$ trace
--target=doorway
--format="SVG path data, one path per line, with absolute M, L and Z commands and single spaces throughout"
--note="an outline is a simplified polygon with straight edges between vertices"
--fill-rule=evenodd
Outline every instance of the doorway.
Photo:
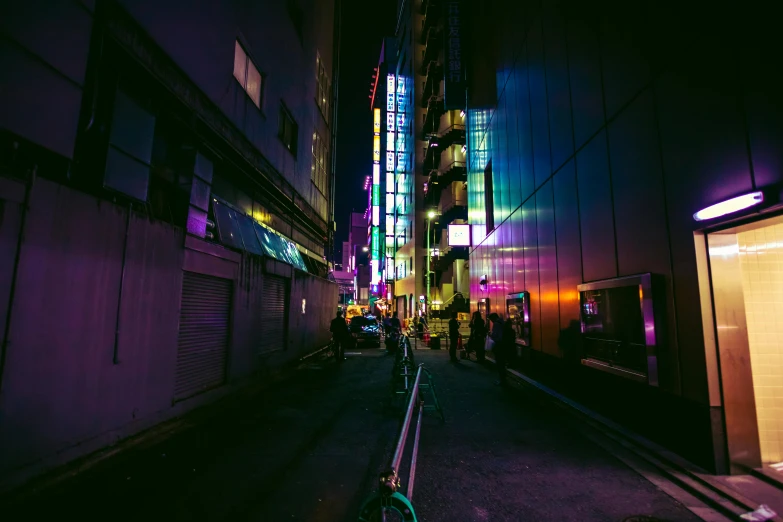
M 733 467 L 757 467 L 783 462 L 783 216 L 706 234 L 706 244 L 709 261 L 709 274 L 714 314 L 714 328 L 720 371 L 720 381 L 724 410 L 729 462 Z

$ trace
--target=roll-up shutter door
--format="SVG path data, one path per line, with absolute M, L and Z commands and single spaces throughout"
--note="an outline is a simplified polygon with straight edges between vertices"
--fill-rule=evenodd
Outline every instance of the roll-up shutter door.
M 183 399 L 221 385 L 225 380 L 229 333 L 232 285 L 231 280 L 204 275 L 185 271 L 183 278 L 175 385 L 175 400 Z
M 260 353 L 266 353 L 286 349 L 286 335 L 288 323 L 287 302 L 288 304 L 287 279 L 271 275 L 265 275 L 263 281 L 263 316 L 261 320 L 261 345 L 259 349 Z

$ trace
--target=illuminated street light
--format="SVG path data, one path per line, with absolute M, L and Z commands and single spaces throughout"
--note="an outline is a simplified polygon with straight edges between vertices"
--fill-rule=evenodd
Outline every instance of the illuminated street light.
M 362 249 L 363 252 L 367 252 L 369 250 L 367 246 L 364 246 Z
M 437 214 L 433 211 L 429 211 L 427 215 L 428 218 L 431 219 L 435 217 L 436 215 Z

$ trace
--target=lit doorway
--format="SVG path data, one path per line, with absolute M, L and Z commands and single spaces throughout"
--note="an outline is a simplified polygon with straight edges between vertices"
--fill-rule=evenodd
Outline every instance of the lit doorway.
M 706 245 L 709 262 L 709 280 L 713 306 L 714 334 L 719 361 L 719 377 L 724 414 L 729 463 L 735 472 L 744 467 L 757 467 L 783 462 L 783 216 L 706 234 Z

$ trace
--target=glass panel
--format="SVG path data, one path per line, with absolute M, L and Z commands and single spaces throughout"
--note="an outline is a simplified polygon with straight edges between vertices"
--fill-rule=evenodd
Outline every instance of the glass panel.
M 230 247 L 241 250 L 243 249 L 243 245 L 239 228 L 236 220 L 234 216 L 235 212 L 228 207 L 213 199 L 213 207 L 217 222 L 217 226 L 221 243 Z
M 234 75 L 244 89 L 246 85 L 246 73 L 247 57 L 238 40 L 235 44 Z
M 205 211 L 208 210 L 208 206 L 210 195 L 210 185 L 203 181 L 197 177 L 192 178 L 192 184 L 190 202 L 192 205 Z
M 254 228 L 254 221 L 247 215 L 240 213 L 236 213 L 236 219 L 241 233 L 244 246 L 246 251 L 259 255 L 263 255 L 264 251 L 258 241 Z
M 247 93 L 253 101 L 256 106 L 260 108 L 261 85 L 262 79 L 260 74 L 253 63 L 248 60 L 247 85 Z
M 146 201 L 148 188 L 150 167 L 117 150 L 110 146 L 108 150 L 107 157 L 106 170 L 104 178 L 104 186 L 132 197 L 141 201 Z
M 206 232 L 207 212 L 203 211 L 192 206 L 189 206 L 188 215 L 186 226 L 187 232 L 202 238 L 205 237 Z
M 115 99 L 110 142 L 128 154 L 148 164 L 151 160 L 154 140 L 155 120 L 154 116 L 121 91 L 117 90 Z
M 260 243 L 263 248 L 265 255 L 274 259 L 278 259 L 276 238 L 277 236 L 264 227 L 257 223 L 254 223 L 255 232 Z

